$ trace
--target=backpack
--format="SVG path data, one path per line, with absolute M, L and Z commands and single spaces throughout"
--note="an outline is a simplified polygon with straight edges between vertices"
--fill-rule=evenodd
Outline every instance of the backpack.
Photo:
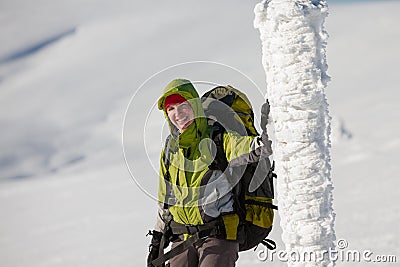
M 273 178 L 277 177 L 274 171 L 274 167 L 275 163 L 271 164 L 268 158 L 264 158 L 260 162 L 248 164 L 238 171 L 241 176 L 238 181 L 233 190 L 234 200 L 234 210 L 239 216 L 239 225 L 237 234 L 239 243 L 239 251 L 245 251 L 253 248 L 257 246 L 261 243 L 271 249 L 277 248 L 275 242 L 266 238 L 271 231 L 274 211 L 278 207 L 272 204 L 274 193 Z M 204 110 L 209 124 L 213 126 L 211 137 L 217 147 L 217 151 L 214 165 L 226 165 L 226 157 L 222 147 L 222 136 L 224 132 L 228 130 L 236 132 L 243 136 L 259 136 L 254 125 L 254 115 L 250 101 L 244 93 L 228 85 L 229 86 L 218 86 L 205 93 L 201 98 Z

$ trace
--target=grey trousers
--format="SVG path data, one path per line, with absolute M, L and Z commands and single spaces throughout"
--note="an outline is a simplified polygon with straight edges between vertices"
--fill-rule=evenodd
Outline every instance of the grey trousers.
M 189 249 L 182 253 L 172 258 L 169 262 L 171 267 L 212 267 L 216 266 L 221 267 L 234 267 L 238 257 L 239 246 L 238 242 L 234 241 L 229 241 L 222 239 L 218 239 L 213 237 L 209 237 L 203 241 L 190 247 Z M 179 241 L 172 244 L 172 248 L 175 247 L 183 241 Z

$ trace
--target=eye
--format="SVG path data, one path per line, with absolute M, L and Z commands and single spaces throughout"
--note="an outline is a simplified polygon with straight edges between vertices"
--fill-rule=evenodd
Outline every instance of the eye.
M 166 109 L 167 113 L 168 113 L 174 110 L 176 108 L 174 106 L 170 106 Z
M 188 109 L 189 108 L 189 104 L 186 102 L 183 103 L 179 106 L 183 109 Z

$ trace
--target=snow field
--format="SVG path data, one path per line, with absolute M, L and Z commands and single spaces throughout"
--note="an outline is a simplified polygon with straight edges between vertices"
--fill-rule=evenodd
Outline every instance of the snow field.
M 121 149 L 121 124 L 126 105 L 135 89 L 151 75 L 167 66 L 193 60 L 213 60 L 238 68 L 251 77 L 264 90 L 265 76 L 261 63 L 261 44 L 258 31 L 252 28 L 254 1 L 171 1 L 157 4 L 123 0 L 67 1 L 40 0 L 36 1 L 17 0 L 4 2 L 0 9 L 0 29 L 2 33 L 1 58 L 71 29 L 76 31 L 39 51 L 11 63 L 0 65 L 1 167 L 0 202 L 0 265 L 7 267 L 67 267 L 144 266 L 149 238 L 144 235 L 154 224 L 155 202 L 140 190 L 132 180 L 124 164 Z M 381 1 L 353 4 L 346 0 L 342 6 L 329 1 L 330 14 L 326 22 L 329 34 L 328 55 L 330 81 L 327 91 L 333 122 L 332 171 L 335 188 L 336 236 L 347 240 L 351 250 L 369 249 L 375 254 L 394 254 L 400 257 L 400 210 L 397 204 L 399 181 L 398 152 L 400 148 L 400 134 L 398 105 L 400 77 L 398 72 L 400 33 L 399 1 Z M 287 266 L 275 255 L 274 260 L 260 261 L 257 256 L 261 246 L 255 251 L 241 253 L 237 266 Z M 138 175 L 156 190 L 156 173 L 150 168 L 139 168 L 150 160 L 139 150 L 136 158 Z M 156 163 L 163 143 L 158 130 L 149 132 L 149 140 L 155 148 L 150 157 Z M 281 239 L 282 231 L 277 214 L 270 238 L 278 242 L 277 252 L 286 249 Z M 151 105 L 153 95 L 158 96 L 167 77 L 161 85 L 148 88 L 143 97 L 143 105 Z M 258 94 L 252 95 L 251 86 L 239 85 L 248 95 L 257 111 L 264 100 Z M 198 69 L 207 80 L 221 80 L 221 72 L 204 68 Z M 304 209 L 292 214 L 300 219 L 317 215 L 322 211 L 318 208 L 313 210 Z M 237 85 L 237 75 L 225 75 L 222 83 Z M 339 266 L 366 266 L 365 262 L 337 262 Z M 304 151 L 309 148 L 298 142 L 286 150 Z M 293 118 L 301 118 L 303 113 L 295 108 L 288 107 Z M 132 129 L 130 138 L 141 140 L 143 132 Z M 369 266 L 397 266 L 398 263 L 368 263 Z M 305 194 L 296 196 L 303 202 L 311 199 Z M 321 166 L 318 159 L 313 166 Z

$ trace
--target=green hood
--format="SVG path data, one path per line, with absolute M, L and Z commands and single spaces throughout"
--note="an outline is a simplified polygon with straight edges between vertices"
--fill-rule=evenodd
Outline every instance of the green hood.
M 196 90 L 193 85 L 189 80 L 183 79 L 175 79 L 168 84 L 164 90 L 163 95 L 159 98 L 158 103 L 158 108 L 164 112 L 165 117 L 169 123 L 171 133 L 176 132 L 176 128 L 170 121 L 164 108 L 164 102 L 167 97 L 173 94 L 179 94 L 189 102 L 194 112 L 195 120 L 193 124 L 188 127 L 189 128 L 184 131 L 183 135 L 191 135 L 187 138 L 196 138 L 197 140 L 201 139 L 209 134 L 207 122 L 198 92 Z

